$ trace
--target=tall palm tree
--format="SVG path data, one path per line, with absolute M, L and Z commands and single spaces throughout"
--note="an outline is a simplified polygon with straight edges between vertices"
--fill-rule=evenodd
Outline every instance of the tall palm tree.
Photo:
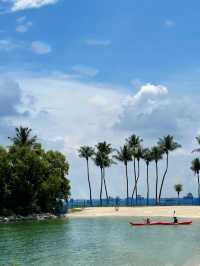
M 174 188 L 177 193 L 178 197 L 179 200 L 180 191 L 181 193 L 183 191 L 183 187 L 182 184 L 176 184 L 175 183 Z
M 97 150 L 102 156 L 104 162 L 102 170 L 103 176 L 103 181 L 106 194 L 107 202 L 109 202 L 109 198 L 108 193 L 106 182 L 105 175 L 105 169 L 106 167 L 110 167 L 113 162 L 112 159 L 109 158 L 110 154 L 114 151 L 113 150 L 111 146 L 111 144 L 110 144 L 105 141 L 103 142 L 99 142 L 96 146 Z
M 162 159 L 163 157 L 163 151 L 159 148 L 161 147 L 155 146 L 154 146 L 151 151 L 152 157 L 152 158 L 155 162 L 156 170 L 156 194 L 155 196 L 156 200 L 156 204 L 158 204 L 158 161 Z
M 133 150 L 133 155 L 137 162 L 137 170 L 138 168 L 136 181 L 132 194 L 132 199 L 133 201 L 134 194 L 136 191 L 136 187 L 137 189 L 138 182 L 140 175 L 140 160 L 142 159 L 143 155 L 143 149 L 141 145 L 140 145 Z M 136 197 L 137 199 L 137 194 Z
M 84 158 L 86 159 L 87 169 L 88 184 L 89 188 L 90 198 L 90 204 L 92 207 L 92 195 L 91 184 L 90 179 L 89 164 L 89 158 L 91 158 L 94 154 L 94 149 L 92 147 L 88 146 L 81 146 L 79 150 L 78 149 L 79 155 L 79 157 Z
M 33 146 L 36 144 L 37 136 L 31 136 L 32 129 L 28 128 L 29 127 L 24 127 L 20 126 L 20 127 L 15 128 L 16 134 L 14 137 L 9 137 L 9 138 L 15 145 L 26 146 L 24 145 L 32 147 Z
M 135 185 L 136 199 L 136 204 L 137 202 L 137 181 L 136 166 L 136 159 L 134 155 L 134 151 L 139 145 L 140 147 L 141 142 L 143 141 L 140 137 L 135 135 L 134 133 L 133 135 L 132 135 L 127 139 L 126 140 L 127 144 L 132 151 L 133 155 L 134 169 L 134 175 L 135 183 L 134 187 Z
M 197 136 L 196 139 L 197 142 L 200 146 L 200 136 Z M 196 148 L 198 149 L 194 149 L 192 152 L 200 152 L 200 148 Z
M 200 176 L 199 178 L 200 170 L 200 159 L 198 158 L 196 158 L 192 161 L 191 166 L 191 170 L 195 173 L 193 174 L 197 175 L 198 185 L 198 196 L 200 199 Z
M 100 168 L 101 176 L 100 192 L 100 206 L 102 206 L 102 198 L 103 182 L 104 178 L 103 174 L 104 176 L 103 170 L 105 166 L 107 158 L 106 157 L 104 154 L 98 151 L 95 154 L 94 158 L 93 159 L 97 167 L 98 166 Z
M 146 148 L 144 149 L 143 150 L 143 160 L 145 161 L 146 165 L 146 177 L 147 193 L 147 205 L 149 205 L 149 190 L 150 192 L 149 185 L 149 165 L 150 163 L 153 159 L 152 153 L 150 149 Z
M 125 167 L 126 183 L 126 198 L 127 196 L 126 204 L 128 205 L 129 194 L 129 190 L 128 173 L 128 162 L 132 160 L 132 154 L 130 148 L 126 145 L 122 146 L 124 147 L 120 147 L 120 149 L 116 151 L 117 153 L 117 154 L 113 156 L 113 157 L 119 161 L 123 162 Z
M 160 202 L 163 186 L 168 170 L 169 164 L 169 153 L 172 151 L 176 150 L 176 149 L 181 147 L 181 145 L 174 141 L 174 140 L 173 136 L 169 135 L 168 135 L 161 138 L 159 139 L 158 144 L 158 146 L 164 151 L 162 152 L 166 154 L 166 168 L 162 178 L 159 194 L 159 202 Z

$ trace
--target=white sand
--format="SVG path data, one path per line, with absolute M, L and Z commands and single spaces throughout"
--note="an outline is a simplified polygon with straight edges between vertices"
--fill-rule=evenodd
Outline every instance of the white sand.
M 200 206 L 162 206 L 154 207 L 120 207 L 118 211 L 116 211 L 114 207 L 101 207 L 85 208 L 80 211 L 67 214 L 66 216 L 69 217 L 106 217 L 110 216 L 121 217 L 126 217 L 130 216 L 135 217 L 133 216 L 138 217 L 142 216 L 147 217 L 172 217 L 175 209 L 177 217 L 186 218 L 200 218 Z

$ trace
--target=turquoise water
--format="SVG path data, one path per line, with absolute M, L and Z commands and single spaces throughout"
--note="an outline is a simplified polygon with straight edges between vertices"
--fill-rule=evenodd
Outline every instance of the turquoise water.
M 109 266 L 113 265 L 120 266 L 130 266 L 134 265 L 151 266 L 159 266 L 200 265 L 200 220 L 195 220 L 192 226 L 151 227 L 135 228 L 128 225 L 128 221 L 133 220 L 130 218 L 75 218 L 67 220 L 59 220 L 34 222 L 0 225 L 0 265 L 10 265 L 10 263 L 15 262 L 22 266 L 27 265 L 48 266 L 52 265 L 61 266 Z

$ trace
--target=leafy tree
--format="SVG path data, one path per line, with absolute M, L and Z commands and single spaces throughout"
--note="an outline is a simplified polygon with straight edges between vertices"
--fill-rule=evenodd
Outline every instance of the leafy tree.
M 174 141 L 174 140 L 173 136 L 169 135 L 168 135 L 164 137 L 159 139 L 158 144 L 158 145 L 160 148 L 166 155 L 166 169 L 163 176 L 161 183 L 159 195 L 159 202 L 160 202 L 163 186 L 168 170 L 169 162 L 169 152 L 176 150 L 176 149 L 181 147 L 181 145 Z
M 136 200 L 136 204 L 137 202 L 137 180 L 136 165 L 136 159 L 134 155 L 135 149 L 138 148 L 143 140 L 138 136 L 137 136 L 134 134 L 132 135 L 127 139 L 126 140 L 127 144 L 131 150 L 132 151 L 134 166 L 134 174 L 135 184 Z
M 120 147 L 120 149 L 116 151 L 118 153 L 113 157 L 119 161 L 123 162 L 125 167 L 126 183 L 126 189 L 127 205 L 128 205 L 129 194 L 129 190 L 128 173 L 128 162 L 132 160 L 132 154 L 130 148 L 126 145 L 122 146 L 124 147 Z
M 193 174 L 197 175 L 198 187 L 198 196 L 200 199 L 200 180 L 199 176 L 200 172 L 200 159 L 198 158 L 196 158 L 192 161 L 191 166 L 191 170 L 195 173 Z
M 45 178 L 45 169 L 43 161 L 41 157 L 37 155 L 37 154 L 34 150 L 27 146 L 17 146 L 15 145 L 10 147 L 8 157 L 9 155 L 9 159 L 11 166 L 11 177 L 9 185 L 11 189 L 11 193 L 9 201 L 10 208 L 17 213 L 24 213 L 24 214 L 32 212 L 39 211 L 38 204 L 38 194 L 42 180 Z
M 144 149 L 143 150 L 143 157 L 142 155 L 144 162 L 145 160 L 146 166 L 146 176 L 147 192 L 147 205 L 149 205 L 149 189 L 150 191 L 149 186 L 149 165 L 150 163 L 153 159 L 152 153 L 150 149 L 146 148 Z
M 177 193 L 179 199 L 179 196 L 180 192 L 184 191 L 183 190 L 183 188 L 182 184 L 176 184 L 175 183 L 174 188 Z
M 14 144 L 9 147 L 8 151 L 3 148 L 0 148 L 0 205 L 1 203 L 0 209 L 5 209 L 14 211 L 15 213 L 26 214 L 34 212 L 47 211 L 53 211 L 57 199 L 67 199 L 70 194 L 70 188 L 69 181 L 66 177 L 69 169 L 69 165 L 64 155 L 56 151 L 48 151 L 46 152 L 42 149 L 41 144 L 35 142 L 36 137 L 32 138 L 29 136 L 30 130 L 25 130 L 27 137 L 26 142 L 24 136 L 19 142 L 21 132 L 25 132 L 22 129 L 17 131 L 16 136 L 12 139 Z
M 78 152 L 79 152 L 79 157 L 84 158 L 86 159 L 87 169 L 88 183 L 89 187 L 90 199 L 90 204 L 92 207 L 92 197 L 91 184 L 90 179 L 89 164 L 89 158 L 91 158 L 94 154 L 94 149 L 92 147 L 86 146 L 81 146 Z
M 6 208 L 7 202 L 10 192 L 9 183 L 11 175 L 11 170 L 8 158 L 8 154 L 6 149 L 0 146 L 0 210 L 3 210 L 3 208 Z
M 155 162 L 156 170 L 156 194 L 155 196 L 156 200 L 156 204 L 158 204 L 158 178 L 159 180 L 158 173 L 158 161 L 162 159 L 163 157 L 163 152 L 161 148 L 157 146 L 154 146 L 151 151 L 152 156 L 152 160 L 156 161 Z

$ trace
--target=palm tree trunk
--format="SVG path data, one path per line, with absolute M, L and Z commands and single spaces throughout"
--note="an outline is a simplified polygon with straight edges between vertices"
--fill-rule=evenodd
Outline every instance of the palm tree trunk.
M 133 198 L 135 191 L 136 193 L 136 205 L 137 203 L 137 196 L 138 198 L 137 190 L 137 186 L 140 175 L 140 164 L 138 159 L 138 176 L 136 178 L 135 184 L 132 194 L 132 198 Z
M 101 172 L 101 180 L 100 193 L 100 206 L 102 206 L 102 195 L 103 181 L 103 175 L 102 168 L 100 168 Z
M 149 165 L 147 162 L 146 167 L 146 172 L 147 170 L 146 174 L 147 180 L 146 179 L 147 183 L 147 205 L 149 205 Z
M 87 168 L 88 182 L 89 187 L 90 199 L 90 204 L 92 207 L 92 195 L 91 186 L 90 179 L 89 166 L 89 161 L 90 160 L 86 159 L 87 163 Z
M 198 196 L 200 200 L 200 182 L 199 171 L 197 176 L 198 178 Z
M 129 197 L 129 189 L 128 176 L 128 170 L 127 163 L 125 163 L 125 167 L 126 177 L 126 183 L 127 197 L 127 203 L 126 201 L 127 207 L 129 205 L 129 201 L 128 203 Z
M 103 168 L 103 179 L 105 191 L 106 192 L 107 204 L 109 203 L 109 199 L 107 189 L 105 177 L 105 168 Z
M 155 195 L 156 201 L 156 206 L 158 203 L 158 163 L 156 160 L 156 197 Z
M 136 205 L 137 203 L 137 180 L 136 171 L 136 167 L 135 156 L 134 158 L 134 172 L 135 184 L 132 195 L 131 204 L 132 206 L 133 204 L 133 199 L 135 191 L 136 191 Z
M 163 176 L 160 189 L 159 196 L 159 202 L 160 202 L 162 191 L 163 186 L 166 175 L 168 171 L 169 161 L 169 154 L 167 151 L 166 156 L 166 169 Z

